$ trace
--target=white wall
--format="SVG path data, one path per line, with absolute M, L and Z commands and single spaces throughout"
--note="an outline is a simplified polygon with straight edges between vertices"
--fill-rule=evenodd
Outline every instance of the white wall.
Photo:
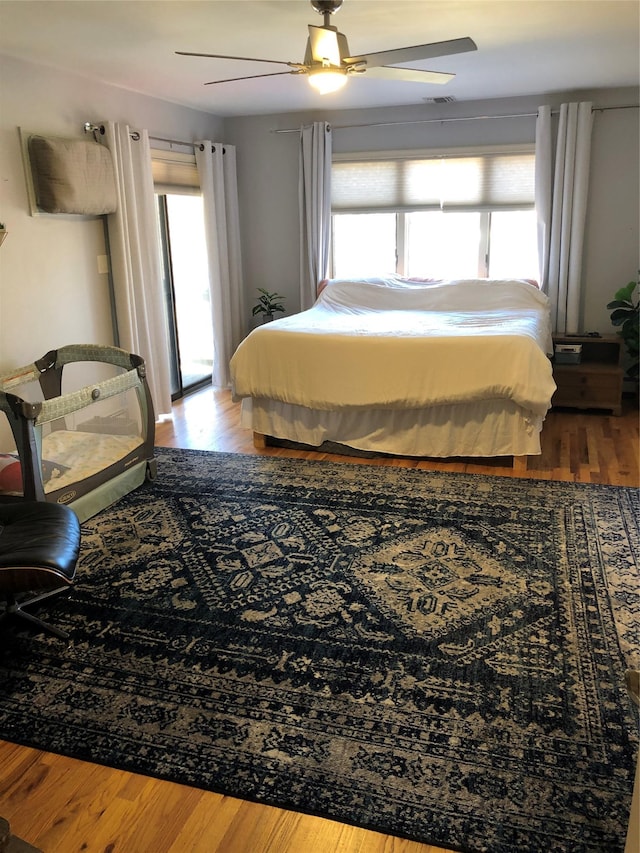
M 539 105 L 550 104 L 554 107 L 565 101 L 591 100 L 596 107 L 638 103 L 638 89 L 541 95 L 520 98 L 356 111 L 303 113 L 226 119 L 225 140 L 237 145 L 245 290 L 249 305 L 254 303 L 257 286 L 284 293 L 289 314 L 298 310 L 299 233 L 298 228 L 298 133 L 275 133 L 314 120 L 328 120 L 333 126 L 333 152 L 417 149 L 531 142 L 535 140 L 535 114 Z M 616 289 L 635 277 L 639 264 L 639 213 L 638 208 L 639 156 L 638 109 L 595 112 L 592 142 L 591 177 L 583 270 L 584 294 L 581 329 L 613 333 L 606 307 Z M 422 119 L 509 115 L 515 113 L 533 113 L 529 117 L 429 123 L 420 123 Z M 381 126 L 340 129 L 342 125 L 369 125 L 377 123 Z
M 599 111 L 594 115 L 588 213 L 585 227 L 583 329 L 611 333 L 615 330 L 610 324 L 606 306 L 619 288 L 636 279 L 640 268 L 639 177 L 640 151 L 639 138 L 639 113 L 637 109 Z M 639 103 L 636 91 L 632 103 Z
M 83 139 L 84 121 L 112 120 L 148 129 L 150 135 L 188 141 L 199 138 L 217 138 L 222 131 L 222 121 L 217 117 L 45 67 L 0 55 L 0 220 L 10 232 L 0 250 L 0 372 L 32 362 L 50 349 L 73 343 L 113 344 L 107 276 L 98 273 L 97 256 L 105 253 L 102 219 L 71 216 L 30 215 L 18 128 L 33 132 Z

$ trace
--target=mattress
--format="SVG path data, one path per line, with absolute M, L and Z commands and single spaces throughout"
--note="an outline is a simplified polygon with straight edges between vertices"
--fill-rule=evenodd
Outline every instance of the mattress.
M 42 443 L 43 482 L 45 494 L 62 489 L 96 474 L 125 457 L 142 444 L 141 436 L 125 435 L 115 435 L 64 430 L 57 430 L 43 437 Z M 8 490 L 8 494 L 20 494 L 22 491 Z

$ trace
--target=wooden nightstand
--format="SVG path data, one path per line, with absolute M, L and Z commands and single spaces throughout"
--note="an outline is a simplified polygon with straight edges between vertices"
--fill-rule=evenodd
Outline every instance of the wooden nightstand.
M 622 339 L 617 336 L 604 336 L 598 337 L 553 335 L 554 344 L 582 344 L 581 360 L 579 364 L 557 364 L 554 359 L 553 374 L 557 387 L 552 399 L 552 405 L 586 409 L 592 408 L 612 410 L 613 414 L 619 416 L 621 412 L 623 370 L 621 365 L 622 355 Z

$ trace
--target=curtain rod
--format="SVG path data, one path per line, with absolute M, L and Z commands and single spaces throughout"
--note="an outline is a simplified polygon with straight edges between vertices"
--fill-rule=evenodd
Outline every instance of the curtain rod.
M 203 152 L 205 145 L 202 143 L 198 143 L 172 139 L 153 136 L 150 135 L 148 140 L 156 142 L 161 142 L 173 145 L 178 145 L 192 148 L 195 153 L 196 148 Z M 140 138 L 138 131 L 131 131 L 131 137 L 136 140 Z M 212 152 L 215 152 L 215 145 L 212 145 Z M 223 154 L 226 154 L 226 148 L 223 146 Z
M 173 145 L 178 145 L 183 146 L 190 147 L 195 150 L 196 145 L 194 142 L 190 142 L 172 139 L 154 136 L 150 136 L 149 139 L 154 141 L 161 142 Z
M 185 141 L 153 136 L 149 135 L 149 139 L 155 141 L 189 147 L 195 150 L 196 144 L 193 142 Z M 105 132 L 105 125 L 100 125 L 90 122 L 85 122 L 84 127 L 85 133 L 91 132 L 95 134 L 99 132 L 103 136 Z M 140 135 L 137 130 L 130 131 L 131 138 L 137 141 L 140 139 Z
M 531 113 L 521 113 L 494 115 L 487 115 L 463 117 L 437 118 L 423 119 L 389 122 L 368 123 L 349 125 L 332 125 L 332 130 L 345 129 L 352 129 L 404 125 L 436 123 L 444 123 L 468 121 L 502 119 L 507 119 L 525 117 L 536 117 L 539 113 L 533 112 Z M 626 104 L 626 105 L 603 107 L 593 107 L 591 112 L 599 112 L 618 109 L 637 109 L 640 105 L 636 104 Z M 276 129 L 272 131 L 277 134 L 292 133 L 299 132 L 300 128 L 287 128 L 285 129 Z M 552 110 L 552 114 L 558 114 L 558 110 Z

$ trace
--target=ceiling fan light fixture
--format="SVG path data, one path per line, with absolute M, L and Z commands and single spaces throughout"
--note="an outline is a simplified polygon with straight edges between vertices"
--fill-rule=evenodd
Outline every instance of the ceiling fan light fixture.
M 347 81 L 347 70 L 334 67 L 320 67 L 309 71 L 309 84 L 321 94 L 327 94 L 338 90 L 344 87 Z
M 408 63 L 477 50 L 477 45 L 470 37 L 390 49 L 355 56 L 350 53 L 346 36 L 330 23 L 331 15 L 341 7 L 343 0 L 310 0 L 312 8 L 324 17 L 322 26 L 308 25 L 308 35 L 304 58 L 301 63 L 289 61 L 208 53 L 177 51 L 180 55 L 250 62 L 260 62 L 288 66 L 289 70 L 243 76 L 211 81 L 205 85 L 230 83 L 253 79 L 281 76 L 286 74 L 307 75 L 311 86 L 321 95 L 341 90 L 346 84 L 348 76 L 368 74 L 373 79 L 382 79 L 424 84 L 445 84 L 456 76 L 452 73 L 407 68 Z

